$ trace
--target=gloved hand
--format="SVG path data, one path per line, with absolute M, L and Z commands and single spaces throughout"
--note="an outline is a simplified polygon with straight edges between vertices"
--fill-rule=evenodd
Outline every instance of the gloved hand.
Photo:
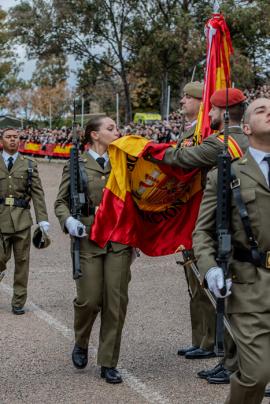
M 65 226 L 71 236 L 79 237 L 81 238 L 86 236 L 87 234 L 85 225 L 78 220 L 71 216 L 66 219 Z
M 41 230 L 47 234 L 49 230 L 50 225 L 49 222 L 45 221 L 40 221 L 42 222 L 38 222 L 38 224 Z
M 230 289 L 231 289 L 232 284 L 232 280 L 230 278 L 226 279 L 226 293 L 223 297 L 220 292 L 220 291 L 224 286 L 224 277 L 222 268 L 218 267 L 213 267 L 208 270 L 208 271 L 205 276 L 208 286 L 209 290 L 214 294 L 216 298 L 224 298 L 230 295 L 231 293 Z

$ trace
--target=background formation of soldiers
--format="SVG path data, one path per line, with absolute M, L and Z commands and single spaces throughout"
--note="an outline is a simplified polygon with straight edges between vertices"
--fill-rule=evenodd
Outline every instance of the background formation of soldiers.
M 216 298 L 221 298 L 220 290 L 224 287 L 223 273 L 216 261 L 217 252 L 216 227 L 217 185 L 217 156 L 225 148 L 221 138 L 224 131 L 223 116 L 227 105 L 229 112 L 229 139 L 237 145 L 243 156 L 232 164 L 239 197 L 233 191 L 230 197 L 232 252 L 229 264 L 229 279 L 227 279 L 226 312 L 233 331 L 234 340 L 225 332 L 225 356 L 214 368 L 200 371 L 197 375 L 211 383 L 230 383 L 230 392 L 226 402 L 232 404 L 256 404 L 262 401 L 264 394 L 270 395 L 265 389 L 270 379 L 270 326 L 269 291 L 270 249 L 268 205 L 270 194 L 270 99 L 260 98 L 252 102 L 245 111 L 245 95 L 238 89 L 221 90 L 214 93 L 211 99 L 212 108 L 210 112 L 211 128 L 217 132 L 208 137 L 199 145 L 193 145 L 193 137 L 202 96 L 202 83 L 192 82 L 185 86 L 182 101 L 182 110 L 190 124 L 190 128 L 182 134 L 176 148 L 169 147 L 164 156 L 162 163 L 190 170 L 197 168 L 202 169 L 202 184 L 205 190 L 193 238 L 193 251 L 185 252 L 192 257 L 194 253 L 203 283 L 202 285 L 187 264 L 185 269 L 190 297 L 190 313 L 192 329 L 192 346 L 178 349 L 178 354 L 188 359 L 209 358 L 214 357 L 215 329 L 215 311 L 204 291 L 203 286 L 208 288 Z M 81 249 L 80 255 L 83 277 L 76 281 L 77 296 L 74 302 L 75 322 L 75 344 L 72 356 L 74 366 L 81 369 L 87 365 L 89 336 L 97 314 L 101 311 L 101 324 L 98 362 L 101 367 L 101 377 L 110 383 L 122 383 L 122 377 L 116 368 L 120 350 L 121 334 L 124 323 L 128 300 L 128 285 L 130 278 L 131 247 L 109 242 L 103 250 L 87 239 L 102 193 L 110 172 L 110 163 L 106 148 L 117 136 L 116 124 L 109 118 L 104 117 L 96 122 L 90 122 L 86 128 L 86 139 L 90 145 L 89 152 L 82 155 L 80 163 L 86 177 L 86 202 L 80 222 L 72 217 L 69 206 L 69 163 L 65 166 L 55 206 L 55 211 L 63 230 L 73 237 L 79 237 Z M 12 310 L 15 315 L 24 314 L 27 290 L 32 219 L 29 208 L 32 199 L 38 226 L 38 247 L 47 245 L 49 225 L 43 191 L 35 160 L 18 154 L 19 136 L 14 129 L 5 129 L 1 136 L 3 150 L 0 159 L 0 281 L 4 274 L 13 249 L 15 264 Z M 247 212 L 248 220 L 242 220 L 241 207 Z M 121 296 L 120 300 L 114 297 Z

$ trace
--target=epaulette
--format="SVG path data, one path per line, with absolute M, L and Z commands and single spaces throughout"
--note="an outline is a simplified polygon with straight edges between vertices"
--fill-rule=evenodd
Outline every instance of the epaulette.
M 37 163 L 36 159 L 32 157 L 23 155 L 20 155 L 20 159 L 22 160 L 27 159 L 25 160 L 29 160 L 33 162 Z
M 244 158 L 239 161 L 239 164 L 246 164 L 248 160 L 245 156 Z

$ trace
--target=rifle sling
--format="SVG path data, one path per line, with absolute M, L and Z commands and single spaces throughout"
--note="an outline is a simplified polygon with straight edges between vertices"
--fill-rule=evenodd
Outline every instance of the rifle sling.
M 243 224 L 244 229 L 247 236 L 251 251 L 246 250 L 250 255 L 251 259 L 246 259 L 246 261 L 254 263 L 257 267 L 262 265 L 262 258 L 261 254 L 258 249 L 258 243 L 253 233 L 250 221 L 246 207 L 241 195 L 240 188 L 240 179 L 237 178 L 234 172 L 233 168 L 231 168 L 231 188 L 234 200 L 238 209 L 241 220 Z M 236 248 L 234 255 L 239 260 L 239 255 Z M 248 258 L 247 254 L 246 258 Z

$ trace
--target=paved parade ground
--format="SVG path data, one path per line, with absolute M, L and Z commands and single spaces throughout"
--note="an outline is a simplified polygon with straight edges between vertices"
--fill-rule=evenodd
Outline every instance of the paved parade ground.
M 13 267 L 12 261 L 8 265 L 9 272 L 0 285 L 0 305 L 1 339 L 0 355 L 1 373 L 0 404 L 25 403 L 29 404 L 48 403 L 66 403 L 70 404 L 95 403 L 117 403 L 140 404 L 148 403 L 213 404 L 223 403 L 228 392 L 229 386 L 213 386 L 195 376 L 200 369 L 211 367 L 217 363 L 217 359 L 199 360 L 188 360 L 176 355 L 177 349 L 190 344 L 189 298 L 183 272 L 176 264 L 173 256 L 154 258 L 140 256 L 132 266 L 132 278 L 129 291 L 130 298 L 126 323 L 124 328 L 119 366 L 125 382 L 120 385 L 108 385 L 99 375 L 100 370 L 96 364 L 96 351 L 99 325 L 97 320 L 90 342 L 90 356 L 88 366 L 82 371 L 76 370 L 72 364 L 70 354 L 73 347 L 73 310 L 72 301 L 75 295 L 75 288 L 71 273 L 71 263 L 69 249 L 69 237 L 63 234 L 53 211 L 53 206 L 61 176 L 63 164 L 41 162 L 39 168 L 45 192 L 51 226 L 50 233 L 52 244 L 48 249 L 40 250 L 32 248 L 28 294 L 25 316 L 16 316 L 12 314 L 10 305 L 12 289 Z M 269 403 L 266 399 L 262 403 Z

